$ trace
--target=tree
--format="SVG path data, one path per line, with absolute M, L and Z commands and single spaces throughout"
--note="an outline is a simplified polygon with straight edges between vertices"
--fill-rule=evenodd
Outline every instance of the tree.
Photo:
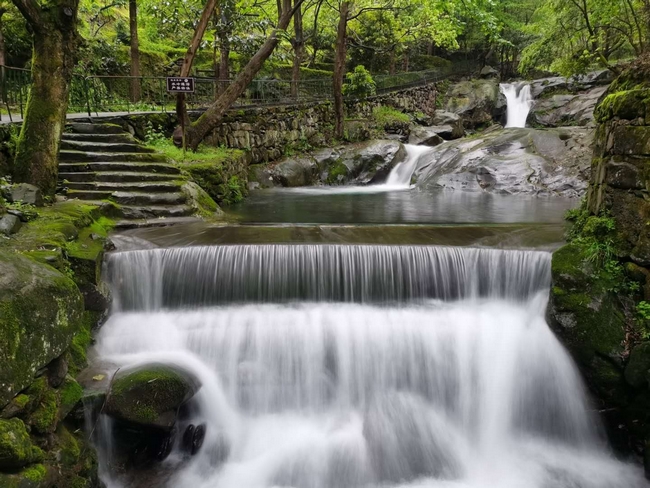
M 302 4 L 303 0 L 296 0 L 292 7 L 291 0 L 282 0 L 282 5 L 277 26 L 266 39 L 264 43 L 228 87 L 206 110 L 196 121 L 188 125 L 186 133 L 186 145 L 195 151 L 203 139 L 219 124 L 227 110 L 231 107 L 248 86 L 263 66 L 265 61 L 271 56 L 280 39 L 280 32 L 286 30 L 297 8 Z M 180 120 L 189 120 L 184 104 L 177 104 L 177 113 Z
M 303 22 L 302 9 L 300 5 L 295 8 L 294 21 L 294 36 L 291 41 L 294 52 L 292 70 L 291 96 L 297 99 L 299 86 L 301 65 L 304 55 L 304 50 L 305 42 L 303 28 Z
M 520 71 L 525 72 L 535 68 L 542 68 L 568 75 L 585 72 L 597 65 L 615 71 L 619 71 L 612 60 L 639 55 L 649 47 L 648 1 L 644 0 L 545 0 L 535 13 L 534 20 L 528 30 L 536 39 L 523 50 Z
M 78 0 L 44 0 L 40 4 L 35 0 L 12 0 L 29 25 L 33 32 L 32 82 L 23 122 L 17 145 L 14 167 L 14 178 L 16 182 L 24 182 L 33 184 L 40 188 L 45 195 L 54 196 L 58 173 L 58 154 L 61 136 L 65 123 L 70 83 L 72 77 L 79 40 L 77 25 Z
M 129 15 L 130 37 L 130 54 L 131 58 L 130 63 L 131 67 L 130 74 L 132 78 L 131 81 L 131 100 L 134 102 L 139 102 L 141 94 L 140 83 L 140 57 L 138 35 L 138 15 L 137 0 L 129 0 Z

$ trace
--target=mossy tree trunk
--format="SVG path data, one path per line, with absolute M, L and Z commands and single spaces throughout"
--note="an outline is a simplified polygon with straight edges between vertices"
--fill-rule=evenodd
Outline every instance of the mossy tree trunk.
M 32 83 L 21 130 L 17 145 L 14 169 L 14 178 L 16 182 L 25 182 L 35 185 L 47 196 L 54 196 L 58 173 L 58 153 L 68 105 L 69 88 L 76 56 L 79 38 L 77 30 L 78 0 L 57 0 L 53 2 L 39 4 L 34 0 L 12 0 L 33 30 Z
M 297 98 L 299 92 L 300 70 L 301 65 L 304 55 L 304 49 L 305 43 L 303 29 L 303 20 L 301 7 L 299 5 L 294 14 L 294 32 L 295 36 L 292 40 L 292 45 L 294 52 L 292 70 L 291 97 Z
M 129 0 L 129 14 L 130 36 L 130 48 L 131 60 L 130 73 L 132 78 L 131 83 L 131 101 L 135 103 L 139 101 L 141 97 L 140 74 L 140 58 L 138 32 L 137 4 L 137 0 Z
M 350 6 L 349 2 L 345 1 L 340 4 L 339 11 L 339 19 L 337 31 L 334 69 L 333 80 L 333 89 L 335 120 L 335 136 L 342 139 L 344 135 L 344 106 L 342 88 L 343 90 L 343 81 L 345 74 L 345 67 L 347 48 L 347 25 L 349 18 L 349 14 Z

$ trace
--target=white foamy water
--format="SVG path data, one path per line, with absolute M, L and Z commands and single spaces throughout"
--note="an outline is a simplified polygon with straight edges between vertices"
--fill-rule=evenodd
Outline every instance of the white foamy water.
M 407 158 L 402 162 L 397 164 L 392 170 L 384 186 L 396 188 L 403 187 L 409 188 L 411 184 L 411 180 L 414 172 L 417 167 L 417 164 L 421 156 L 431 151 L 431 147 L 406 144 L 405 147 L 407 151 Z
M 117 309 L 98 335 L 99 356 L 121 367 L 154 361 L 174 362 L 195 372 L 203 386 L 195 398 L 199 407 L 190 422 L 207 424 L 206 441 L 200 452 L 179 467 L 176 453 L 162 463 L 174 467 L 164 486 L 172 488 L 418 488 L 638 488 L 647 486 L 639 469 L 611 459 L 575 366 L 545 322 L 549 257 L 546 253 L 417 247 L 347 246 L 242 246 L 225 249 L 225 256 L 213 248 L 194 248 L 166 254 L 159 250 L 114 254 L 110 277 L 114 291 L 156 288 L 176 276 L 193 293 L 198 299 L 176 301 L 162 291 L 157 302 L 149 292 L 134 296 L 127 313 Z M 407 275 L 409 281 L 431 281 L 431 293 L 408 295 L 392 301 L 385 295 L 349 295 L 318 287 L 379 281 L 390 294 L 400 289 L 405 275 L 396 272 L 399 262 L 422 268 Z M 216 272 L 234 265 L 250 288 L 235 286 L 238 304 L 226 303 L 220 290 L 232 286 L 227 277 Z M 283 289 L 286 276 L 308 284 L 302 301 L 287 301 L 296 295 L 273 295 L 269 289 Z M 214 452 L 226 439 L 231 451 L 223 465 L 215 461 Z M 339 265 L 321 266 L 313 276 L 307 267 L 326 258 Z M 244 255 L 249 263 L 262 259 L 256 275 L 246 272 Z M 107 480 L 111 488 L 121 486 L 119 480 Z M 458 284 L 474 281 L 482 285 L 462 287 Z M 151 277 L 129 282 L 131 276 Z M 432 295 L 448 301 L 431 300 Z
M 531 87 L 527 84 L 501 84 L 500 89 L 506 98 L 507 102 L 507 119 L 506 128 L 522 128 L 526 127 L 526 122 L 530 111 L 534 102 L 531 92 Z

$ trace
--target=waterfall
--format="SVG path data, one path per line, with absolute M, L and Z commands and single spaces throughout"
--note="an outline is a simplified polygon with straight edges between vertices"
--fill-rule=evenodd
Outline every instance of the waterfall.
M 420 146 L 409 144 L 405 144 L 405 148 L 407 152 L 407 156 L 405 161 L 398 163 L 391 171 L 385 184 L 386 187 L 406 188 L 410 187 L 412 176 L 417 167 L 417 164 L 421 156 L 426 153 L 431 151 L 431 148 L 426 146 Z
M 507 119 L 506 128 L 522 128 L 526 126 L 527 117 L 534 102 L 531 92 L 530 84 L 500 84 L 500 89 L 506 98 L 507 102 Z
M 193 247 L 134 251 L 111 254 L 107 261 L 106 275 L 113 284 L 114 304 L 122 310 L 150 310 L 240 302 L 284 302 L 297 300 L 390 303 L 426 299 L 450 300 L 463 298 L 492 297 L 525 300 L 542 290 L 547 290 L 550 284 L 550 254 L 543 252 L 420 246 L 322 245 L 240 245 L 236 246 Z
M 192 370 L 204 385 L 194 398 L 199 406 L 188 421 L 207 424 L 205 443 L 197 455 L 183 461 L 180 453 L 164 460 L 165 484 L 141 484 L 178 488 L 637 488 L 647 486 L 639 470 L 610 458 L 575 366 L 544 319 L 550 276 L 549 253 L 423 246 L 299 245 L 262 246 L 222 246 L 116 252 L 107 256 L 106 273 L 115 300 L 113 313 L 98 335 L 97 352 L 102 360 L 119 367 L 150 361 L 171 361 Z M 230 456 L 224 461 L 215 454 L 227 442 Z M 105 476 L 110 488 L 125 486 Z

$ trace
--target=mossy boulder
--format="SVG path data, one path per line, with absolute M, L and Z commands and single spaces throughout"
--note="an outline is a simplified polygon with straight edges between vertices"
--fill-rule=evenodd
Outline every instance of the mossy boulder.
M 0 470 L 15 470 L 32 463 L 43 460 L 43 453 L 39 448 L 33 445 L 31 441 L 25 425 L 21 419 L 14 418 L 7 420 L 0 420 Z
M 646 342 L 634 348 L 631 353 L 628 363 L 625 369 L 625 379 L 630 385 L 636 388 L 640 388 L 648 384 L 650 377 L 650 343 Z
M 110 416 L 119 420 L 164 430 L 170 430 L 175 425 L 178 409 L 195 395 L 201 386 L 198 380 L 193 374 L 176 366 L 160 364 L 148 364 L 131 370 L 120 372 L 113 382 L 106 401 L 105 412 Z
M 15 474 L 10 474 L 0 473 L 0 486 L 3 488 L 39 488 L 50 485 L 45 484 L 47 480 L 47 468 L 42 464 L 34 464 Z
M 17 253 L 0 252 L 0 345 L 0 408 L 8 404 L 16 394 L 31 384 L 36 371 L 61 355 L 69 346 L 74 336 L 81 329 L 83 313 L 83 298 L 74 282 L 63 274 L 48 266 L 36 262 Z
M 563 247 L 553 254 L 552 265 L 552 274 L 553 278 L 549 309 L 549 322 L 554 331 L 559 335 L 576 360 L 591 387 L 603 397 L 613 399 L 618 396 L 623 400 L 625 387 L 622 366 L 622 358 L 624 354 L 625 329 L 624 321 L 618 308 L 614 291 L 621 277 L 609 273 L 590 259 L 587 246 L 574 242 Z
M 179 166 L 218 204 L 228 205 L 236 203 L 242 200 L 248 193 L 248 167 L 247 160 L 244 154 L 236 154 L 231 158 L 221 161 L 216 162 L 212 161 L 200 161 L 183 164 Z
M 185 194 L 187 204 L 191 206 L 196 214 L 206 218 L 210 218 L 223 216 L 224 214 L 217 204 L 203 188 L 194 182 L 185 182 L 181 188 L 182 193 Z

